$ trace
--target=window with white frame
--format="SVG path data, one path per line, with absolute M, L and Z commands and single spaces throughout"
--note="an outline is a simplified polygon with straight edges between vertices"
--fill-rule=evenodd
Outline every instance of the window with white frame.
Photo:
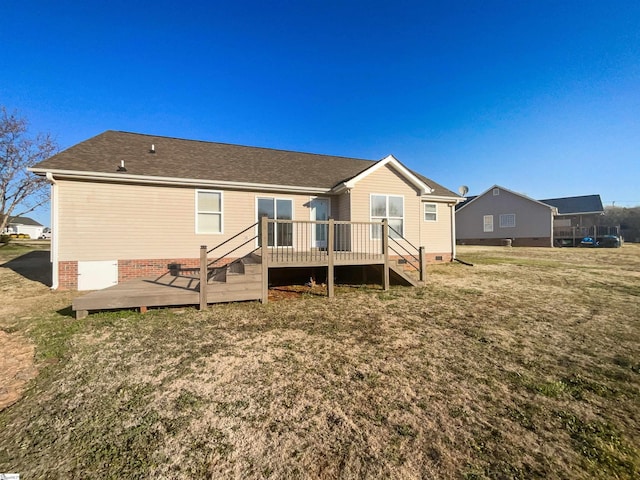
M 258 245 L 261 245 L 261 225 L 260 218 L 265 215 L 270 219 L 281 220 L 293 220 L 293 203 L 291 199 L 285 199 L 269 197 L 258 197 L 257 202 L 258 230 Z M 293 246 L 293 224 L 289 222 L 287 223 L 277 223 L 268 223 L 268 246 Z
M 511 228 L 516 226 L 516 215 L 514 214 L 501 214 L 499 218 L 499 222 L 500 228 Z
M 389 237 L 396 238 L 403 236 L 404 214 L 404 200 L 403 196 L 372 194 L 370 197 L 370 217 L 372 222 L 376 222 L 387 218 L 390 229 Z M 371 239 L 380 239 L 382 236 L 382 226 L 372 225 L 371 234 Z
M 483 218 L 483 231 L 486 232 L 493 232 L 494 228 L 493 227 L 493 215 L 484 215 Z
M 493 191 L 493 196 L 498 196 L 500 193 L 500 189 L 498 188 L 494 188 Z
M 201 234 L 218 234 L 223 232 L 223 219 L 222 192 L 218 191 L 200 190 L 196 190 L 196 233 Z
M 424 203 L 424 220 L 427 221 L 437 221 L 437 204 L 433 203 Z

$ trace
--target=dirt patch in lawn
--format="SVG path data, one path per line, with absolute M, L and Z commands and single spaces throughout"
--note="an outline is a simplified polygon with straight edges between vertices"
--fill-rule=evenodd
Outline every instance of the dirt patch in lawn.
M 27 383 L 37 375 L 37 370 L 34 364 L 34 355 L 35 349 L 33 344 L 17 333 L 10 334 L 0 330 L 0 352 L 2 352 L 0 359 L 0 376 L 3 380 L 0 386 L 0 410 L 1 410 L 14 403 L 19 399 Z
M 43 312 L 51 313 L 64 308 L 65 304 L 70 301 L 70 293 L 58 293 L 50 291 L 51 279 L 51 267 L 48 250 L 35 250 L 33 245 L 10 244 L 0 247 L 0 299 L 2 307 L 0 311 L 0 403 L 0 411 L 19 400 L 29 382 L 36 377 L 38 370 L 35 347 L 30 338 L 30 334 L 34 327 L 33 319 L 41 316 Z M 48 244 L 43 244 L 42 248 L 47 248 Z

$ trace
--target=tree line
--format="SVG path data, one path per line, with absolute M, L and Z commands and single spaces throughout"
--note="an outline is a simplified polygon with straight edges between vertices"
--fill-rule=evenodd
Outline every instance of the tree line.
M 640 242 L 640 206 L 628 208 L 623 207 L 607 206 L 605 209 L 605 214 L 601 219 L 600 224 L 604 226 L 620 226 L 621 234 L 626 241 L 635 242 Z

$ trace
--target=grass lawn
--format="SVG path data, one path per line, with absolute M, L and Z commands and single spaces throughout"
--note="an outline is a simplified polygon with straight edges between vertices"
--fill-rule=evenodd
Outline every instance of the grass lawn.
M 640 467 L 640 245 L 626 244 L 622 249 L 572 249 L 461 247 L 457 256 L 474 264 L 473 268 L 455 263 L 430 267 L 427 285 L 417 288 L 339 288 L 334 300 L 309 294 L 264 305 L 257 303 L 219 305 L 202 312 L 191 308 L 153 310 L 144 315 L 129 311 L 99 313 L 77 322 L 68 309 L 73 293 L 52 293 L 43 285 L 0 266 L 0 300 L 10 306 L 0 312 L 0 332 L 34 348 L 36 376 L 32 375 L 20 400 L 0 412 L 0 472 L 21 472 L 21 478 L 107 479 L 276 478 L 506 478 L 638 478 Z M 0 252 L 0 264 L 25 253 L 18 247 Z

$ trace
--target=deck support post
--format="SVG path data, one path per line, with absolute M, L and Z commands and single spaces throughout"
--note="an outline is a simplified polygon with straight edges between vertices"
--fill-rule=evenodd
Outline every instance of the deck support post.
M 263 215 L 260 219 L 260 235 L 262 279 L 262 286 L 261 303 L 265 304 L 268 303 L 268 289 L 269 269 L 268 246 L 268 215 Z
M 390 281 L 389 276 L 389 227 L 387 219 L 382 219 L 382 245 L 384 261 L 383 274 L 383 288 L 385 291 L 389 290 Z
M 328 222 L 328 231 L 327 246 L 328 256 L 327 279 L 327 297 L 334 297 L 334 264 L 335 246 L 334 244 L 335 240 L 334 236 L 335 228 L 334 218 L 329 218 Z
M 199 272 L 200 276 L 199 297 L 200 304 L 199 307 L 201 311 L 207 308 L 207 292 L 208 276 L 207 253 L 207 246 L 203 244 L 200 248 L 200 268 Z
M 419 278 L 421 282 L 427 281 L 426 280 L 426 256 L 425 247 L 420 245 L 419 250 L 419 259 L 420 267 Z

